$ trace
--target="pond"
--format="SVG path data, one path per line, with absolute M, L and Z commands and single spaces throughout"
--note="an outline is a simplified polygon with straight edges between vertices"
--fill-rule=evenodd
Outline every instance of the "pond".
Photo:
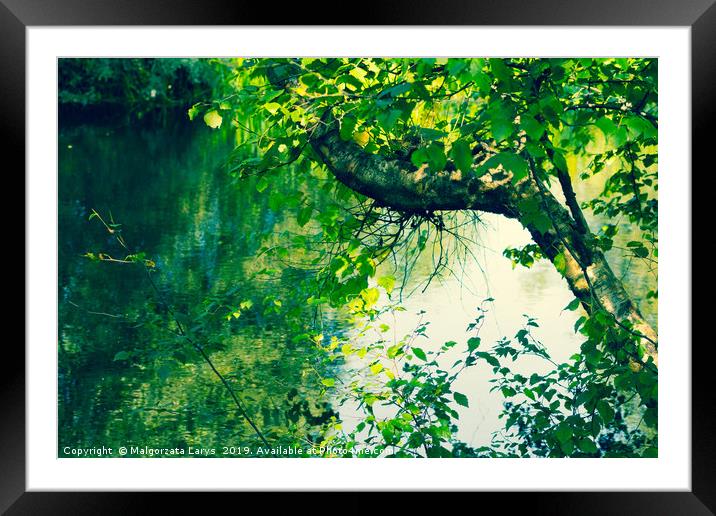
M 229 131 L 213 131 L 181 121 L 162 127 L 117 127 L 81 125 L 61 128 L 59 142 L 59 252 L 58 442 L 59 456 L 68 456 L 67 447 L 124 446 L 215 448 L 220 456 L 222 446 L 239 446 L 252 433 L 227 396 L 225 388 L 203 359 L 175 335 L 168 305 L 185 316 L 188 327 L 201 319 L 206 348 L 214 364 L 269 433 L 271 427 L 290 427 L 299 412 L 317 424 L 338 415 L 348 429 L 356 419 L 355 408 L 321 396 L 313 376 L 319 366 L 314 351 L 291 342 L 291 332 L 278 304 L 273 315 L 250 310 L 227 321 L 225 298 L 266 300 L 277 293 L 297 297 L 296 285 L 307 272 L 295 267 L 284 267 L 278 281 L 259 280 L 256 264 L 271 265 L 261 249 L 266 239 L 295 223 L 270 208 L 266 198 L 253 186 L 229 177 L 223 164 L 235 141 Z M 411 331 L 422 317 L 429 321 L 427 349 L 453 339 L 464 344 L 467 327 L 485 298 L 493 298 L 481 337 L 487 343 L 515 335 L 527 314 L 540 322 L 538 337 L 558 363 L 577 351 L 582 339 L 571 330 L 580 313 L 562 310 L 574 298 L 550 263 L 538 261 L 532 269 L 516 268 L 501 254 L 505 247 L 529 244 L 529 235 L 515 221 L 484 214 L 471 235 L 473 257 L 427 284 L 433 269 L 429 252 L 421 256 L 403 290 L 405 312 L 390 322 L 396 334 Z M 491 434 L 500 427 L 501 396 L 489 393 L 491 369 L 477 365 L 459 378 L 456 389 L 469 395 L 471 408 L 460 407 L 458 438 L 474 446 L 489 444 Z M 156 261 L 156 292 L 142 266 L 88 260 L 84 254 L 103 252 L 123 259 L 114 236 L 89 216 L 96 209 L 108 223 L 119 223 L 128 246 Z M 616 271 L 640 300 L 657 280 L 641 263 L 631 263 L 616 254 L 610 257 Z M 340 313 L 324 314 L 324 334 L 349 335 L 353 327 Z M 546 370 L 547 364 L 525 359 L 519 367 L 530 372 Z M 656 306 L 652 299 L 641 305 L 648 318 L 655 324 Z M 288 179 L 284 185 L 286 198 L 298 187 Z M 581 186 L 592 190 L 601 187 L 596 183 Z M 591 217 L 593 226 L 602 222 Z

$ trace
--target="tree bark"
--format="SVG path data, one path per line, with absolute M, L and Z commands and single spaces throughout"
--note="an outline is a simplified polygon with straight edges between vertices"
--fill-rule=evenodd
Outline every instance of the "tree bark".
M 557 255 L 562 254 L 565 258 L 564 276 L 570 289 L 589 313 L 601 308 L 613 314 L 619 325 L 640 336 L 640 342 L 644 360 L 651 358 L 658 367 L 657 334 L 644 318 L 626 291 L 621 281 L 615 276 L 602 252 L 592 249 L 587 240 L 589 233 L 583 220 L 575 220 L 567 209 L 545 188 L 530 175 L 513 184 L 511 172 L 489 172 L 479 177 L 463 175 L 457 171 L 432 171 L 425 165 L 417 169 L 409 160 L 393 159 L 366 153 L 355 142 L 342 140 L 334 126 L 329 125 L 327 129 L 315 135 L 311 143 L 314 150 L 337 179 L 347 186 L 387 207 L 406 212 L 419 212 L 449 210 L 475 210 L 494 213 L 518 220 L 528 231 L 545 256 L 553 262 Z M 550 228 L 542 233 L 520 209 L 520 202 L 530 198 L 538 198 L 552 223 Z

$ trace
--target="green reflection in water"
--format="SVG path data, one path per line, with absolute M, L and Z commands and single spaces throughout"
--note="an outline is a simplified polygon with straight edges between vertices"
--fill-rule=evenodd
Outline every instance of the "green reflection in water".
M 220 382 L 194 350 L 173 333 L 171 317 L 152 290 L 145 271 L 139 266 L 89 261 L 81 255 L 87 252 L 106 252 L 121 257 L 113 238 L 98 224 L 87 222 L 93 208 L 122 224 L 123 235 L 129 245 L 157 261 L 156 280 L 168 302 L 193 325 L 196 338 L 206 347 L 218 369 L 226 376 L 264 432 L 273 438 L 280 427 L 283 440 L 319 427 L 333 412 L 323 403 L 308 377 L 316 374 L 312 350 L 292 344 L 284 313 L 249 310 L 239 318 L 226 321 L 227 303 L 251 299 L 256 305 L 282 295 L 295 294 L 301 272 L 285 268 L 277 281 L 257 281 L 252 279 L 260 260 L 256 256 L 263 239 L 291 223 L 270 210 L 252 183 L 234 183 L 221 166 L 233 144 L 228 134 L 180 124 L 175 127 L 137 130 L 82 126 L 62 130 L 59 142 L 59 454 L 67 457 L 66 447 L 129 446 L 214 448 L 219 456 L 223 446 L 255 445 L 256 438 L 236 410 Z M 289 192 L 296 188 L 288 181 L 282 186 Z

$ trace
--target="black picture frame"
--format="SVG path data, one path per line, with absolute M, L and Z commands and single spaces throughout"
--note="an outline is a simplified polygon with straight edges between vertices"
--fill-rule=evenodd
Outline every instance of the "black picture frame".
M 6 176 L 17 180 L 15 191 L 24 190 L 25 165 L 25 31 L 28 26 L 139 25 L 281 25 L 285 24 L 380 25 L 464 25 L 687 26 L 691 28 L 692 111 L 692 169 L 706 174 L 714 168 L 710 158 L 715 110 L 716 0 L 603 0 L 465 1 L 403 0 L 380 4 L 373 8 L 359 5 L 310 3 L 289 11 L 270 3 L 218 0 L 0 0 L 0 125 L 3 133 L 0 141 L 6 165 L 10 156 L 17 158 L 13 165 L 4 167 Z M 716 456 L 714 410 L 716 399 L 711 382 L 714 352 L 709 338 L 681 343 L 685 352 L 692 346 L 692 491 L 684 492 L 509 493 L 509 502 L 505 502 L 505 493 L 480 493 L 481 501 L 498 502 L 502 512 L 524 512 L 536 514 L 691 514 L 695 515 L 716 513 Z M 2 416 L 0 420 L 0 509 L 10 514 L 141 514 L 149 511 L 149 501 L 161 502 L 162 512 L 188 512 L 195 497 L 185 493 L 53 493 L 25 492 L 25 353 L 15 339 L 7 339 L 3 352 L 1 381 Z M 361 505 L 359 494 L 341 493 L 340 505 L 349 508 Z M 710 304 L 692 305 L 692 321 L 704 320 Z M 5 220 L 20 233 L 16 208 L 13 215 Z M 692 213 L 692 231 L 706 227 Z M 6 239 L 18 247 L 25 235 Z M 19 325 L 18 320 L 7 319 L 7 326 Z M 322 13 L 332 13 L 334 19 L 326 20 Z M 339 8 L 348 18 L 338 19 Z M 691 172 L 692 189 L 696 176 Z

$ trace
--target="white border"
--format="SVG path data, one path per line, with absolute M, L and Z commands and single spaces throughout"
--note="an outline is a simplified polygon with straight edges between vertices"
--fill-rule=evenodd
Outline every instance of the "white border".
M 86 490 L 387 489 L 570 490 L 690 490 L 690 474 L 690 341 L 690 28 L 391 28 L 61 28 L 29 27 L 28 31 L 27 98 L 27 262 L 27 490 Z M 313 55 L 330 56 L 658 56 L 660 101 L 659 147 L 660 159 L 660 414 L 660 455 L 658 459 L 461 459 L 404 460 L 218 459 L 56 459 L 56 320 L 56 284 L 57 209 L 56 58 L 62 56 L 229 56 Z

